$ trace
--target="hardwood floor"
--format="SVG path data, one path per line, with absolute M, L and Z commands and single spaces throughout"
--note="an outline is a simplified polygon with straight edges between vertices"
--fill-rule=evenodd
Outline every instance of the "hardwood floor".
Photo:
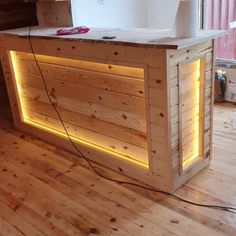
M 211 209 L 195 207 L 163 196 L 132 187 L 124 186 L 101 179 L 89 170 L 85 162 L 71 154 L 17 131 L 13 127 L 9 117 L 0 114 L 0 236 L 37 236 L 49 235 L 56 236 L 83 235 L 133 235 L 137 236 L 176 235 L 186 235 L 190 236 L 197 235 L 236 235 L 236 214 Z M 177 195 L 196 202 L 236 206 L 236 130 L 231 129 L 230 116 L 234 107 L 223 105 L 216 105 L 214 116 L 214 156 L 211 165 L 177 191 Z M 108 170 L 104 170 L 97 166 L 98 170 L 105 174 L 114 178 L 124 178 Z M 6 109 L 2 105 L 0 109 L 2 114 L 8 114 Z

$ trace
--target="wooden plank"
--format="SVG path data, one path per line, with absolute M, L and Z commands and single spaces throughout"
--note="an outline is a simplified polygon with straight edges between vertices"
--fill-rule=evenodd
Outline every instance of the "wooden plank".
M 100 105 L 88 103 L 88 102 L 79 101 L 75 99 L 71 99 L 66 97 L 61 96 L 55 98 L 51 97 L 53 102 L 56 107 L 66 109 L 81 114 L 91 117 L 93 117 L 109 122 L 129 128 L 138 130 L 142 132 L 146 132 L 146 122 L 144 117 L 137 115 L 133 113 L 120 111 L 115 109 L 111 109 Z M 50 104 L 48 97 L 45 91 L 37 89 L 30 87 L 26 87 L 28 88 L 22 89 L 22 96 L 46 103 Z
M 151 124 L 151 134 L 152 140 L 157 142 L 161 144 L 167 144 L 167 139 L 166 128 L 162 126 Z
M 163 89 L 153 88 L 149 88 L 149 91 L 150 101 L 149 101 L 151 106 L 159 108 L 164 108 L 165 95 L 164 97 L 165 91 Z
M 211 107 L 209 108 L 211 109 L 210 113 L 211 117 L 209 120 L 210 120 L 210 129 L 211 133 L 210 138 L 210 149 L 209 153 L 212 154 L 213 150 L 213 112 L 214 98 L 215 100 L 214 95 L 213 90 L 211 93 L 211 99 L 209 95 Z M 215 73 L 214 75 L 215 70 L 216 60 L 216 43 L 214 39 L 213 43 L 213 47 L 212 60 L 212 65 L 208 64 L 208 68 L 207 69 L 212 71 L 212 88 L 215 88 Z M 212 159 L 212 155 L 210 155 L 210 159 Z M 207 92 L 207 89 L 206 90 Z
M 49 187 L 39 180 L 29 178 L 30 176 L 19 169 L 9 164 L 2 163 L 0 166 L 8 170 L 5 172 L 1 172 L 1 178 L 16 187 L 11 191 L 14 196 L 19 197 L 21 193 L 21 189 L 28 184 L 31 184 L 32 187 L 26 189 L 27 194 L 25 197 L 25 203 L 41 215 L 47 216 L 47 220 L 51 222 L 60 228 L 64 232 L 68 235 L 81 235 L 88 234 L 90 230 L 96 228 L 100 232 L 106 234 L 109 229 L 103 224 L 97 220 L 97 224 L 95 221 L 91 222 L 94 218 L 96 219 L 95 213 L 89 212 L 86 208 L 72 200 Z M 6 190 L 10 190 L 7 184 L 2 185 Z M 13 175 L 18 176 L 13 178 Z M 83 213 L 86 217 L 83 217 Z
M 104 29 L 95 28 L 91 28 L 89 32 L 85 35 L 71 35 L 64 37 L 56 36 L 54 32 L 58 29 L 52 28 L 46 28 L 34 27 L 31 32 L 32 38 L 46 38 L 50 40 L 48 41 L 59 39 L 59 38 L 63 41 L 69 41 L 85 42 L 89 41 L 93 42 L 97 44 L 101 43 L 109 45 L 117 45 L 134 46 L 138 48 L 164 49 L 185 50 L 194 46 L 200 44 L 207 42 L 215 38 L 223 36 L 227 34 L 227 31 L 212 30 L 208 31 L 199 31 L 199 36 L 192 38 L 172 38 L 170 30 L 162 29 L 132 29 L 126 30 L 110 28 L 106 28 L 106 33 L 109 33 L 109 35 L 114 35 L 117 37 L 111 40 L 101 39 L 104 34 Z M 28 30 L 25 28 L 18 30 L 5 31 L 2 35 L 8 35 L 8 37 L 11 35 L 15 36 L 28 37 Z
M 93 183 L 91 180 L 89 185 L 86 181 L 75 181 L 68 176 L 61 173 L 61 177 L 55 177 L 59 166 L 56 163 L 52 164 L 54 172 L 50 171 L 45 172 L 44 170 L 40 168 L 40 165 L 36 166 L 31 159 L 26 160 L 27 166 L 24 165 L 24 169 L 29 173 L 36 177 L 36 178 L 48 183 L 48 185 L 57 190 L 64 195 L 76 202 L 79 198 L 81 202 L 91 211 L 96 208 L 96 215 L 103 215 L 100 221 L 103 226 L 102 220 L 112 227 L 117 229 L 114 233 L 115 235 L 117 230 L 118 235 L 126 235 L 122 228 L 128 231 L 136 232 L 136 233 L 140 232 L 140 224 L 147 226 L 148 224 L 150 227 L 150 222 L 146 221 L 139 216 L 137 217 L 141 218 L 137 220 L 138 225 L 134 224 L 127 224 L 128 219 L 133 216 L 137 212 L 132 212 L 127 208 L 123 206 L 118 208 L 114 206 L 119 204 L 120 200 L 116 199 L 116 202 L 109 199 L 109 194 L 101 194 L 101 190 L 95 187 L 95 180 Z M 12 160 L 17 166 L 21 166 L 20 162 Z M 82 168 L 80 173 L 83 173 L 84 178 L 86 178 L 86 171 L 84 174 Z M 120 194 L 120 197 L 126 199 L 127 202 L 131 200 L 127 199 Z M 110 212 L 111 207 L 115 209 L 114 211 Z M 88 186 L 94 183 L 93 188 Z M 111 222 L 108 221 L 115 218 L 116 219 Z M 35 167 L 28 166 L 28 164 L 32 165 Z M 98 223 L 99 218 L 95 219 Z M 147 230 L 145 229 L 141 229 L 142 231 Z M 157 224 L 155 227 L 159 228 Z M 161 226 L 160 228 L 161 232 L 162 230 Z M 96 192 L 93 190 L 96 189 Z
M 150 150 L 150 162 L 150 169 L 154 175 L 161 173 L 161 176 L 164 176 L 165 180 L 164 180 L 169 188 L 172 188 L 171 164 L 171 160 L 170 137 L 170 125 L 169 120 L 168 107 L 172 105 L 173 101 L 169 95 L 170 90 L 175 94 L 175 90 L 169 89 L 169 72 L 168 55 L 167 50 L 163 56 L 163 65 L 159 71 L 151 68 L 150 74 L 151 78 L 148 84 L 149 88 L 149 111 L 151 127 L 150 132 L 151 144 L 149 148 Z M 155 112 L 160 112 L 156 117 L 153 113 L 155 108 Z M 161 81 L 161 87 L 158 86 L 159 81 Z M 159 119 L 160 116 L 164 119 Z M 162 110 L 162 112 L 158 111 Z
M 81 193 L 85 192 L 83 186 L 87 186 L 87 192 L 93 192 L 89 195 L 95 198 L 94 190 L 125 207 L 126 203 L 130 210 L 134 210 L 138 214 L 159 225 L 172 231 L 176 234 L 182 235 L 184 233 L 194 235 L 205 233 L 210 235 L 216 232 L 221 235 L 235 235 L 236 229 L 236 225 L 231 213 L 224 212 L 192 206 L 190 207 L 186 204 L 155 194 L 150 194 L 135 188 L 130 187 L 131 191 L 124 187 L 106 183 L 108 181 L 98 180 L 94 174 L 89 175 L 87 171 L 82 172 L 80 168 L 76 168 L 72 167 L 72 173 L 65 173 L 70 167 L 72 163 L 62 157 L 73 157 L 70 154 L 36 139 L 32 140 L 29 136 L 14 130 L 8 130 L 6 136 L 1 129 L 1 146 L 0 150 L 3 162 L 8 160 L 13 165 L 27 173 L 32 173 L 33 178 L 40 177 L 42 182 L 56 178 L 55 182 L 51 182 L 48 185 L 65 195 L 71 198 L 75 198 L 81 205 L 83 201 L 76 195 L 71 193 L 67 187 L 63 188 L 59 185 L 53 185 L 57 182 L 63 183 L 69 187 L 73 187 L 73 191 Z M 212 203 L 226 205 L 230 205 L 234 203 L 234 195 L 235 172 L 234 168 L 235 158 L 235 150 L 231 147 L 235 145 L 234 139 L 225 138 L 216 134 L 214 144 L 214 158 L 210 167 L 203 171 L 177 192 L 178 195 L 192 200 L 196 199 L 200 202 Z M 224 128 L 223 124 L 225 119 L 231 115 L 232 107 L 220 117 L 216 115 L 224 111 L 219 109 L 214 118 L 221 120 L 221 136 L 226 131 L 230 132 L 230 128 Z M 122 223 L 126 224 L 135 224 L 131 215 L 131 220 Z M 118 229 L 125 229 L 118 224 L 120 218 L 116 217 Z M 49 228 L 44 230 L 45 233 L 52 235 Z M 179 221 L 179 224 L 175 223 L 169 223 L 172 219 Z M 137 232 L 133 232 L 130 227 L 129 234 L 137 235 Z M 35 217 L 30 220 L 30 217 L 27 222 L 36 222 Z M 44 170 L 48 170 L 48 178 L 46 178 Z M 12 199 L 9 193 L 5 199 Z M 22 208 L 22 205 L 17 210 L 18 214 Z M 51 161 L 51 166 L 47 165 L 48 161 Z M 4 195 L 0 190 L 0 198 Z M 62 229 L 57 235 L 63 234 Z M 46 216 L 43 223 L 47 223 Z M 216 128 L 219 129 L 219 124 L 216 124 Z M 223 182 L 223 191 L 220 190 Z M 108 210 L 112 212 L 113 206 Z M 41 165 L 35 160 L 40 160 Z M 61 163 L 61 168 L 56 163 Z M 27 212 L 23 215 L 27 218 Z M 160 212 L 164 214 L 160 218 Z M 26 140 L 19 139 L 20 136 Z M 35 168 L 28 168 L 33 165 Z M 61 170 L 59 175 L 57 170 Z M 95 203 L 98 205 L 100 200 Z M 108 176 L 114 176 L 114 173 Z M 5 152 L 4 156 L 1 152 Z M 84 176 L 83 180 L 80 176 Z M 178 218 L 181 216 L 185 218 Z M 46 154 L 46 156 L 41 155 Z
M 144 97 L 144 86 L 143 82 L 141 78 L 139 79 L 122 75 L 113 74 L 106 71 L 91 71 L 92 67 L 88 70 L 87 68 L 83 69 L 79 69 L 71 67 L 39 62 L 40 69 L 44 77 L 48 79 L 54 79 L 59 80 L 65 82 L 72 83 L 76 85 L 86 86 L 104 90 L 109 91 L 126 94 L 133 95 L 140 97 Z M 21 60 L 17 60 L 19 64 L 16 69 L 21 72 L 22 76 L 27 76 L 27 74 L 36 75 L 40 76 L 38 68 L 33 61 Z
M 0 217 L 0 229 L 4 236 L 6 235 L 9 236 L 23 236 L 24 234 L 22 233 L 9 223 L 1 216 Z
M 192 60 L 188 61 L 188 59 L 186 62 L 182 62 L 181 65 L 180 67 L 179 65 L 179 69 L 181 74 L 181 80 L 187 79 L 184 77 L 186 77 L 190 74 L 197 71 L 199 66 L 199 61 L 197 60 Z M 200 57 L 198 56 L 197 56 L 198 58 Z
M 18 234 L 21 235 L 44 236 L 45 234 L 32 226 L 31 224 L 20 217 L 19 216 L 16 211 L 14 211 L 6 206 L 3 202 L 0 201 L 0 207 L 1 209 L 0 214 L 0 218 L 4 219 L 6 219 L 7 222 L 14 227 L 15 230 L 18 230 Z M 11 229 L 11 233 L 10 231 L 7 235 L 14 235 L 14 230 Z M 0 232 L 2 232 L 1 227 L 0 225 Z M 1 219 L 0 220 L 1 223 Z
M 135 67 L 142 67 L 148 64 L 153 67 L 159 68 L 163 68 L 163 63 L 162 58 L 165 53 L 165 49 L 161 49 L 136 47 L 121 45 L 106 44 L 106 42 L 102 43 L 95 43 L 92 41 L 80 41 L 79 43 L 75 40 L 64 42 L 65 40 L 61 38 L 56 38 L 52 40 L 48 40 L 48 38 L 36 38 L 32 37 L 32 42 L 34 49 L 35 54 L 48 55 L 48 56 L 66 58 L 66 59 L 83 60 L 104 63 L 108 61 L 112 64 L 117 64 L 125 66 Z M 17 38 L 13 37 L 9 36 L 1 36 L 2 41 L 7 49 L 15 51 L 22 51 L 27 53 L 31 53 L 32 51 L 28 42 L 28 38 L 21 37 Z
M 82 146 L 80 146 L 80 151 L 88 158 L 92 161 L 96 163 L 100 163 L 106 167 L 111 168 L 119 173 L 122 173 L 122 175 L 131 177 L 135 176 L 135 179 L 139 179 L 143 183 L 153 186 L 157 186 L 157 188 L 165 189 L 165 191 L 171 191 L 170 189 L 163 180 L 163 176 L 166 174 L 166 170 L 156 170 L 155 178 L 154 180 L 152 175 L 151 175 L 147 165 L 140 165 L 140 163 L 134 162 L 130 162 L 130 159 L 128 160 L 120 156 L 115 157 L 117 158 L 112 158 L 105 153 L 98 151 L 93 148 L 85 148 Z M 30 133 L 38 138 L 45 139 L 46 135 L 48 142 L 54 145 L 60 146 L 62 148 L 78 155 L 78 152 L 73 148 L 71 144 L 67 139 L 51 134 L 47 131 L 43 130 L 39 133 L 39 129 L 31 125 L 30 126 L 26 124 L 22 124 L 19 129 L 26 133 Z M 162 150 L 159 151 L 164 155 L 163 154 Z
M 183 97 L 184 101 L 182 109 L 184 110 L 182 111 L 185 111 L 193 107 L 192 105 L 196 100 L 196 95 L 195 97 L 194 92 L 189 92 L 191 93 L 184 94 Z M 205 104 L 208 105 L 211 103 L 209 99 L 210 94 L 211 96 L 211 90 L 212 92 L 211 88 L 207 88 L 205 91 Z
M 64 204 L 59 209 L 63 210 L 64 207 L 73 209 L 73 211 L 79 212 L 83 212 L 84 207 L 78 209 L 79 204 L 86 206 L 91 213 L 94 208 L 98 210 L 93 214 L 97 216 L 95 222 L 99 223 L 99 217 L 102 226 L 103 225 L 101 221 L 106 222 L 107 226 L 111 224 L 108 223 L 110 219 L 117 215 L 117 221 L 111 225 L 117 225 L 118 229 L 121 227 L 126 228 L 132 231 L 132 228 L 136 232 L 139 228 L 140 224 L 148 226 L 149 225 L 151 226 L 154 222 L 150 224 L 147 220 L 139 217 L 138 221 L 144 221 L 137 225 L 132 223 L 127 225 L 130 217 L 133 217 L 134 212 L 125 208 L 127 207 L 115 207 L 120 201 L 116 202 L 106 193 L 103 198 L 99 193 L 95 193 L 92 189 L 95 188 L 90 184 L 97 182 L 92 182 L 88 185 L 83 186 L 86 182 L 86 176 L 83 172 L 83 168 L 74 171 L 78 173 L 77 177 L 81 177 L 80 183 L 71 181 L 71 185 L 67 180 L 70 180 L 62 173 L 68 172 L 68 170 L 72 170 L 73 163 L 67 162 L 62 160 L 60 161 L 61 158 L 52 154 L 52 159 L 45 156 L 45 150 L 39 150 L 40 154 L 34 159 L 31 155 L 27 155 L 24 166 L 18 158 L 14 158 L 13 151 L 5 155 L 9 155 L 12 157 L 9 157 L 15 165 L 8 166 L 10 174 L 14 168 L 14 172 L 17 176 L 17 181 L 23 182 L 22 176 L 26 176 L 25 174 L 17 172 L 23 167 L 32 175 L 37 176 L 37 180 L 31 180 L 36 183 L 32 185 L 34 190 L 40 187 L 45 189 L 47 185 L 55 186 L 50 188 L 49 188 L 46 195 L 51 194 L 50 198 L 54 196 L 56 201 L 52 201 L 53 205 L 58 203 L 56 202 L 66 195 L 66 198 L 73 199 L 73 204 L 65 204 L 68 200 L 64 199 Z M 34 166 L 36 170 L 27 168 L 28 163 Z M 58 191 L 63 193 L 62 197 L 52 189 L 56 188 Z M 92 177 L 98 178 L 92 172 L 91 178 L 87 177 L 90 182 Z M 60 173 L 65 176 L 63 179 L 59 177 Z M 115 209 L 111 214 L 110 210 L 111 207 Z M 44 161 L 48 162 L 47 166 L 43 165 Z M 25 146 L 24 148 L 20 148 L 20 152 L 25 150 Z M 33 191 L 30 190 L 28 194 L 31 195 Z M 57 181 L 54 180 L 48 176 L 54 177 Z M 41 172 L 36 173 L 39 168 Z M 35 148 L 33 144 L 30 148 Z M 60 185 L 58 179 L 62 181 Z M 28 202 L 28 197 L 26 197 L 26 202 Z M 76 200 L 77 207 L 74 205 Z M 14 195 L 17 192 L 15 188 Z M 16 146 L 20 145 L 22 147 L 19 142 Z M 42 184 L 38 184 L 40 180 Z M 78 203 L 78 199 L 80 199 L 80 203 Z M 100 215 L 104 215 L 101 219 Z M 85 211 L 85 216 L 88 215 Z M 122 225 L 119 226 L 119 221 Z M 52 216 L 53 214 L 55 211 L 52 211 Z M 38 195 L 39 199 L 41 194 Z M 40 198 L 38 202 L 41 202 Z M 88 218 L 92 220 L 94 218 Z M 118 233 L 119 236 L 119 229 Z
M 65 122 L 65 127 L 66 125 L 67 130 L 71 136 L 79 139 L 87 143 L 90 145 L 94 145 L 94 148 L 103 148 L 111 153 L 108 154 L 112 155 L 111 151 L 112 152 L 118 153 L 128 158 L 137 160 L 143 163 L 147 163 L 147 150 L 131 144 L 126 143 L 110 137 L 82 128 L 77 125 Z M 61 122 L 57 119 L 32 111 L 25 109 L 25 120 L 31 121 L 49 128 L 60 132 L 64 134 L 65 132 L 64 128 L 62 127 Z
M 51 235 L 54 236 L 62 235 L 63 236 L 68 236 L 68 234 L 67 234 L 50 222 L 49 222 L 45 216 L 46 215 L 41 215 L 22 203 L 22 200 L 20 200 L 14 197 L 11 192 L 8 192 L 2 189 L 2 185 L 0 188 L 0 200 L 8 207 L 14 211 L 15 211 L 14 215 L 18 215 L 27 222 L 29 222 L 32 226 L 36 228 L 40 231 L 44 233 L 46 232 Z
M 99 106 L 121 111 L 126 112 L 137 114 L 139 116 L 145 116 L 145 100 L 142 98 L 134 96 L 112 92 L 84 86 L 77 85 L 64 81 L 62 82 L 58 80 L 44 78 L 46 83 L 47 89 L 52 97 L 57 101 L 57 97 L 63 97 L 90 104 L 99 105 Z M 35 77 L 28 75 L 21 75 L 24 79 L 20 80 L 18 85 L 21 85 L 24 90 L 35 88 L 41 91 L 45 90 L 45 87 L 40 77 Z
M 100 62 L 94 62 L 87 60 L 82 60 L 66 59 L 62 57 L 55 57 L 44 55 L 36 54 L 36 59 L 42 67 L 43 73 L 47 73 L 43 71 L 46 63 L 50 67 L 62 66 L 68 68 L 76 69 L 90 72 L 97 72 L 109 74 L 131 78 L 134 78 L 142 80 L 144 79 L 144 73 L 142 68 L 138 68 L 133 66 L 124 66 L 113 64 L 108 62 L 104 63 Z M 22 64 L 24 70 L 24 68 L 29 72 L 34 73 L 38 73 L 38 69 L 35 67 L 34 56 L 30 53 L 19 52 L 15 51 L 17 52 L 13 52 L 13 56 L 15 56 L 15 60 Z
M 184 145 L 182 145 L 182 151 L 183 159 L 181 160 L 185 161 L 194 156 L 197 158 L 199 157 L 198 148 L 197 150 L 195 145 L 198 141 L 198 137 L 194 139 L 193 139 L 188 143 Z
M 164 126 L 166 121 L 166 115 L 163 108 L 162 109 L 160 108 L 155 107 L 151 106 L 150 107 L 150 119 L 152 122 L 152 123 L 157 125 Z
M 196 57 L 196 55 L 201 56 L 198 54 L 202 54 L 203 55 L 209 52 L 212 52 L 212 46 L 213 44 L 212 39 L 201 44 L 195 45 L 186 49 L 176 51 L 172 50 L 170 50 L 170 65 L 171 67 L 177 65 L 181 62 L 181 63 L 186 60 L 190 60 Z
M 60 108 L 57 108 L 60 114 L 63 121 L 77 125 L 83 128 L 87 128 L 87 129 L 119 140 L 145 148 L 147 147 L 147 134 L 133 129 L 118 125 L 89 116 L 88 116 L 68 110 Z M 32 99 L 26 97 L 22 97 L 22 101 L 25 107 L 32 111 L 34 111 L 54 118 L 59 120 L 59 118 L 52 106 L 52 105 Z
M 183 112 L 182 115 L 182 127 L 184 128 L 191 125 L 192 124 L 197 122 L 195 121 L 199 121 L 199 111 L 196 110 L 196 107 L 192 107 L 194 108 L 190 108 L 190 109 Z
M 163 68 L 158 68 L 150 67 L 148 71 L 148 86 L 152 88 L 157 88 L 161 89 L 165 87 L 166 80 L 165 76 L 165 72 Z
M 193 60 L 183 64 L 181 63 L 179 67 L 179 88 L 180 86 L 179 95 L 179 131 L 180 163 L 180 170 L 182 175 L 186 168 L 186 163 L 191 160 L 187 168 L 193 165 L 194 160 L 196 161 L 198 157 L 202 156 L 204 148 L 204 127 L 203 123 L 204 123 L 203 117 L 204 117 L 205 104 L 203 101 L 205 94 L 205 58 L 199 57 Z M 185 105 L 186 101 L 186 94 L 192 94 L 194 98 L 191 103 L 191 108 L 187 109 Z M 191 133 L 186 135 L 186 130 L 183 130 L 187 127 L 191 128 Z M 183 133 L 187 136 L 188 137 L 183 137 Z M 200 87 L 196 88 L 197 84 Z M 196 91 L 197 88 L 200 91 Z M 196 127 L 196 123 L 198 124 Z M 190 102 L 187 103 L 190 104 Z
M 47 185 L 58 191 L 71 199 L 79 200 L 81 205 L 83 201 L 86 206 L 90 207 L 90 211 L 94 208 L 98 208 L 97 213 L 101 214 L 100 208 L 108 209 L 104 213 L 103 219 L 107 218 L 108 210 L 115 208 L 112 216 L 116 218 L 116 222 L 112 223 L 119 229 L 124 229 L 132 235 L 137 235 L 137 231 L 140 224 L 131 228 L 130 224 L 136 224 L 132 221 L 125 220 L 121 224 L 121 216 L 128 217 L 132 217 L 128 211 L 131 211 L 137 213 L 138 217 L 142 217 L 151 222 L 157 225 L 156 227 L 162 231 L 162 225 L 165 225 L 165 229 L 171 232 L 187 233 L 190 232 L 194 235 L 198 235 L 199 229 L 202 232 L 207 232 L 212 230 L 204 226 L 200 226 L 200 223 L 194 222 L 179 213 L 172 213 L 171 210 L 158 204 L 155 205 L 147 199 L 140 196 L 140 195 L 128 190 L 121 186 L 106 181 L 101 179 L 97 179 L 96 175 L 79 166 L 69 172 L 58 175 L 58 170 L 60 170 L 60 166 L 58 163 L 61 158 L 53 154 L 52 155 L 55 160 L 50 166 L 51 171 L 45 172 L 41 165 L 34 164 L 34 159 L 30 155 L 25 160 L 25 165 L 22 165 L 20 161 L 10 155 L 9 156 L 11 163 L 20 168 L 23 168 L 25 172 L 29 173 L 43 182 L 47 182 Z M 186 223 L 176 225 L 174 224 L 169 224 L 170 220 L 174 217 L 174 219 Z M 48 157 L 36 158 L 42 163 L 47 162 Z M 191 228 L 192 224 L 196 224 L 196 229 L 194 232 Z M 144 221 L 143 224 L 144 228 L 152 226 L 150 224 L 146 225 Z M 146 234 L 152 235 L 152 231 L 146 231 Z M 105 201 L 102 196 L 110 199 Z M 115 205 L 120 204 L 119 210 Z M 67 167 L 70 169 L 69 162 Z M 152 211 L 149 210 L 152 205 Z M 147 229 L 140 229 L 144 231 Z M 137 222 L 141 223 L 140 220 Z

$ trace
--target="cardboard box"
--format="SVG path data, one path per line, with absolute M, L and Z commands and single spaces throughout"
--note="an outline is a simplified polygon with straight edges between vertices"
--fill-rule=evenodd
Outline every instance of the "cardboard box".
M 236 69 L 226 69 L 226 78 L 227 76 L 226 88 L 225 101 L 232 102 L 236 102 Z

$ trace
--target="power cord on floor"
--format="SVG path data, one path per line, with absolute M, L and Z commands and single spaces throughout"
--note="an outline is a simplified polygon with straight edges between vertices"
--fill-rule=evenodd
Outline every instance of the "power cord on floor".
M 35 25 L 36 20 L 34 20 L 29 28 L 28 35 L 29 42 L 32 53 L 34 59 L 43 82 L 45 89 L 46 93 L 50 103 L 54 109 L 67 136 L 69 141 L 76 151 L 88 164 L 95 174 L 102 178 L 103 179 L 120 184 L 124 185 L 128 185 L 140 188 L 149 191 L 156 193 L 157 193 L 168 196 L 179 201 L 192 205 L 200 207 L 215 209 L 226 211 L 231 213 L 236 214 L 236 207 L 232 207 L 216 205 L 212 205 L 204 204 L 193 202 L 189 200 L 184 199 L 176 195 L 163 191 L 154 188 L 150 188 L 139 184 L 128 182 L 113 179 L 104 175 L 97 171 L 88 158 L 84 155 L 73 141 L 71 138 L 69 133 L 59 112 L 56 106 L 52 100 L 44 77 L 38 61 L 37 60 L 32 43 L 31 36 L 31 32 L 33 25 Z

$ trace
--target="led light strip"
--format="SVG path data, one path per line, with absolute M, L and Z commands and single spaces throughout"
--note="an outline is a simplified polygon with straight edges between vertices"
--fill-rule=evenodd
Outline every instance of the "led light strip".
M 183 166 L 184 170 L 186 168 L 192 163 L 200 158 L 200 119 L 200 90 L 201 82 L 200 78 L 201 76 L 200 72 L 201 66 L 201 61 L 200 59 L 195 63 L 197 64 L 197 68 L 196 73 L 194 80 L 196 91 L 195 89 L 196 95 L 196 109 L 194 113 L 197 117 L 195 124 L 195 137 L 197 137 L 196 142 L 194 145 L 195 146 L 194 150 L 194 154 L 183 162 Z
M 21 77 L 17 69 L 18 64 L 16 60 L 16 57 L 14 51 L 10 51 L 10 54 L 14 72 L 14 75 L 16 83 L 18 98 L 19 96 L 21 114 L 22 116 L 22 120 L 24 123 L 34 127 L 42 130 L 59 136 L 64 138 L 68 138 L 67 134 L 46 126 L 25 118 L 26 116 L 27 118 L 26 112 L 23 108 L 23 107 L 27 107 L 24 103 L 22 97 L 23 97 L 22 92 L 21 85 L 20 87 L 21 81 Z M 148 169 L 149 165 L 145 163 L 136 160 L 132 158 L 107 149 L 76 137 L 70 135 L 70 138 L 74 141 L 84 146 L 86 146 L 95 150 L 101 152 L 105 154 L 111 155 L 115 157 L 129 162 L 137 165 L 143 168 Z

